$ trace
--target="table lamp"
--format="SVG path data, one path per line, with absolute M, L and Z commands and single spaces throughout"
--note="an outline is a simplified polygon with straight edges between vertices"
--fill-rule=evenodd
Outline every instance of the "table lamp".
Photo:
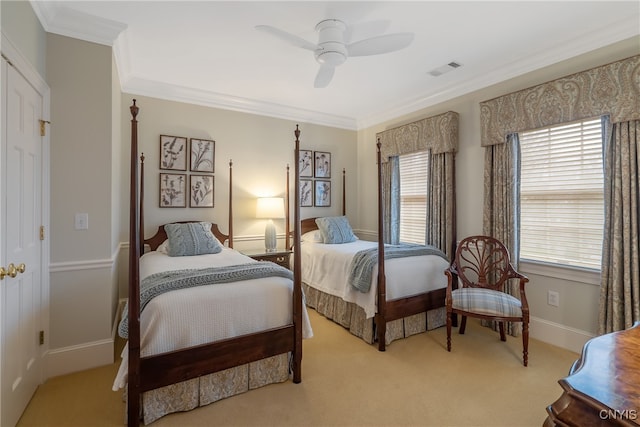
M 265 248 L 266 252 L 276 252 L 277 241 L 276 238 L 276 230 L 272 219 L 279 219 L 284 218 L 284 201 L 282 198 L 272 197 L 263 197 L 257 199 L 256 218 L 264 218 L 268 220 L 265 229 Z

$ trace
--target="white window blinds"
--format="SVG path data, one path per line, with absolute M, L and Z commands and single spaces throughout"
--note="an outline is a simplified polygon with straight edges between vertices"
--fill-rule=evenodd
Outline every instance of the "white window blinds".
M 423 244 L 425 243 L 426 227 L 426 215 L 428 182 L 429 156 L 427 151 L 423 151 L 399 156 L 400 184 L 400 234 L 399 238 L 401 242 Z
M 599 118 L 519 134 L 521 149 L 521 245 L 520 258 L 524 259 L 583 268 L 600 269 L 604 216 L 604 202 L 602 152 L 603 148 L 601 122 Z

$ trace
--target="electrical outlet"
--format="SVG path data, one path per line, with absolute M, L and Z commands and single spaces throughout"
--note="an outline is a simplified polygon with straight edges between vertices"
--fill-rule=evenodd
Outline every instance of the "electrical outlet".
M 558 307 L 559 305 L 559 294 L 557 291 L 553 291 L 549 290 L 548 293 L 548 304 L 552 306 Z

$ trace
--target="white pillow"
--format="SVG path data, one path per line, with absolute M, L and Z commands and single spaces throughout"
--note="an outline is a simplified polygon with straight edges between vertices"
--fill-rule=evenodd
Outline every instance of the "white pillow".
M 168 239 L 167 239 L 157 247 L 156 251 L 161 253 L 168 254 Z
M 318 230 L 314 230 L 303 234 L 300 239 L 304 242 L 318 243 L 322 243 L 323 242 L 323 238 L 321 232 Z

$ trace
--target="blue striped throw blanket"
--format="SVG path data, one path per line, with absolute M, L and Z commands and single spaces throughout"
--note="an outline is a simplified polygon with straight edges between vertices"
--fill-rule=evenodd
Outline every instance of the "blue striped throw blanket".
M 155 273 L 143 279 L 140 284 L 140 313 L 151 299 L 163 293 L 175 290 L 198 286 L 270 277 L 283 277 L 293 280 L 293 273 L 289 270 L 272 262 L 266 261 L 251 263 L 201 269 L 186 269 Z M 125 306 L 122 319 L 119 325 L 118 333 L 123 338 L 128 338 L 128 305 Z
M 365 293 L 369 291 L 371 284 L 374 267 L 376 267 L 378 262 L 378 247 L 358 251 L 352 260 L 350 265 L 348 282 L 352 287 L 361 292 Z M 404 244 L 398 245 L 384 245 L 384 252 L 385 260 L 390 259 L 404 257 L 426 255 L 437 255 L 447 260 L 446 255 L 434 246 L 426 245 Z

